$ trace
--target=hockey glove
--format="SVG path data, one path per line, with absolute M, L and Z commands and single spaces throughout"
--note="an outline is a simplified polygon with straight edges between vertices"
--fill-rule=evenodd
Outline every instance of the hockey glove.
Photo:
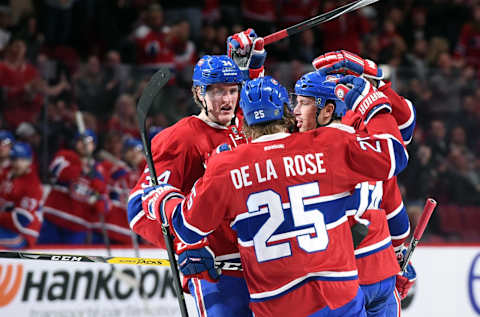
M 335 95 L 340 99 L 344 101 L 348 109 L 360 114 L 366 124 L 377 113 L 383 110 L 391 112 L 390 102 L 386 95 L 379 91 L 374 87 L 365 79 L 361 77 L 356 77 L 352 75 L 347 75 L 339 80 L 335 88 Z
M 379 80 L 383 78 L 383 72 L 376 64 L 376 63 L 370 60 L 361 58 L 361 57 L 353 53 L 343 50 L 340 51 L 330 52 L 315 58 L 312 64 L 314 68 L 326 74 L 333 73 L 340 73 L 358 76 L 362 76 Z
M 257 35 L 253 29 L 250 28 L 242 32 L 237 33 L 227 38 L 227 54 L 239 67 L 242 72 L 244 80 L 254 79 L 263 76 L 264 72 L 264 64 L 267 54 L 264 48 L 264 42 L 263 38 L 257 36 Z
M 204 279 L 213 282 L 217 282 L 220 275 L 220 273 L 215 266 L 215 257 L 213 251 L 208 247 L 208 243 L 206 237 L 202 240 L 194 245 L 188 245 L 180 243 L 176 243 L 176 251 L 178 255 L 178 264 L 183 275 L 187 278 L 195 278 Z
M 366 130 L 366 128 L 363 121 L 362 116 L 350 110 L 348 110 L 342 118 L 341 120 L 342 124 L 344 124 L 353 127 L 357 132 Z
M 397 274 L 396 279 L 396 288 L 401 298 L 404 299 L 407 295 L 411 287 L 415 284 L 416 278 L 416 271 L 410 261 L 406 268 L 405 272 L 401 272 Z M 406 248 L 404 247 L 398 252 L 396 252 L 397 257 L 400 267 L 402 267 L 403 263 L 406 253 Z
M 165 206 L 168 199 L 177 197 L 183 199 L 183 197 L 178 189 L 168 184 L 163 184 L 155 186 L 146 188 L 143 192 L 142 197 L 142 207 L 147 217 L 152 220 L 156 220 L 162 223 L 171 216 L 168 216 L 173 212 L 173 208 L 171 211 L 166 210 Z M 168 217 L 165 220 L 164 216 Z

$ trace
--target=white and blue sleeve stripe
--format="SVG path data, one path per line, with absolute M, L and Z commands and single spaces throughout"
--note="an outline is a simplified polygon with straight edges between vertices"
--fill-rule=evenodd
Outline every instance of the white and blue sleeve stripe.
M 404 123 L 398 126 L 399 129 L 401 133 L 405 145 L 408 145 L 411 141 L 412 140 L 415 127 L 416 123 L 416 111 L 411 101 L 407 99 L 405 99 L 405 100 L 409 107 L 411 111 L 411 115 L 409 119 Z
M 201 240 L 214 230 L 208 232 L 204 232 L 186 221 L 184 214 L 183 202 L 177 206 L 173 212 L 172 217 L 171 224 L 178 237 L 183 243 L 188 244 L 195 244 Z

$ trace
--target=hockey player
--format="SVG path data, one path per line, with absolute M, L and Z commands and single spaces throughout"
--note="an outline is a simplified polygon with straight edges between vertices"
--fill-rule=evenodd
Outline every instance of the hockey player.
M 42 197 L 42 186 L 38 176 L 31 167 L 32 161 L 32 151 L 29 145 L 25 143 L 18 142 L 13 145 L 10 155 L 12 161 L 11 167 L 6 170 L 3 178 L 0 184 L 0 248 L 18 249 L 30 247 L 34 246 L 38 237 L 41 224 L 39 213 L 40 205 L 40 201 Z
M 416 120 L 416 112 L 411 101 L 400 96 L 391 88 L 391 83 L 386 83 L 382 81 L 383 76 L 382 71 L 373 61 L 361 58 L 361 57 L 348 51 L 342 50 L 343 51 L 330 52 L 316 58 L 311 64 L 323 73 L 345 73 L 357 76 L 362 76 L 369 79 L 369 82 L 374 85 L 391 100 L 392 108 L 392 113 L 399 127 L 405 145 L 408 145 L 412 139 Z M 408 218 L 395 177 L 395 179 L 383 183 L 383 191 L 387 196 L 382 201 L 381 207 L 386 211 L 393 246 L 401 267 L 403 261 L 403 257 L 406 251 L 404 243 L 410 232 L 410 228 Z M 396 288 L 401 298 L 405 298 L 409 290 L 415 281 L 416 277 L 416 272 L 410 263 L 407 267 L 407 272 L 403 275 L 397 275 L 396 282 Z M 374 259 L 368 259 L 367 262 L 373 263 Z M 373 292 L 377 294 L 377 290 L 373 286 Z M 373 279 L 369 278 L 370 284 Z M 358 262 L 363 262 L 363 259 Z
M 101 167 L 92 156 L 96 146 L 96 136 L 94 132 L 87 129 L 84 134 L 77 133 L 73 141 L 74 150 L 64 149 L 60 150 L 55 156 L 49 167 L 52 185 L 44 204 L 44 220 L 38 242 L 40 244 L 53 244 L 57 243 L 76 244 L 87 244 L 87 236 L 92 227 L 92 223 L 97 221 L 99 212 L 106 212 L 106 184 Z
M 170 183 L 185 194 L 191 190 L 195 181 L 204 174 L 207 160 L 216 147 L 225 142 L 234 148 L 246 141 L 242 128 L 242 117 L 237 108 L 242 79 L 242 72 L 228 56 L 206 56 L 200 59 L 194 69 L 192 93 L 195 101 L 201 110 L 199 115 L 187 117 L 157 134 L 152 140 L 152 154 L 159 183 Z M 196 278 L 189 279 L 187 284 L 190 293 L 194 296 L 199 316 L 250 316 L 248 291 L 241 273 L 236 272 L 231 275 L 222 275 L 218 283 L 214 283 Z M 146 168 L 130 195 L 128 205 L 129 227 L 146 240 L 160 247 L 164 247 L 163 236 L 159 234 L 158 223 L 152 220 L 150 215 L 142 210 L 142 198 L 143 190 L 151 185 L 149 172 Z M 229 232 L 227 225 L 213 232 L 209 238 L 210 244 L 217 256 L 216 261 L 240 261 L 235 237 Z M 209 208 L 203 211 L 205 219 L 211 217 Z
M 369 223 L 368 235 L 356 248 L 355 252 L 359 274 L 359 280 L 366 297 L 367 316 L 397 316 L 400 310 L 400 302 L 395 291 L 395 277 L 399 269 L 393 249 L 386 217 L 384 211 L 378 209 L 381 201 L 381 208 L 386 208 L 390 215 L 394 210 L 391 206 L 401 206 L 402 202 L 395 178 L 382 182 L 358 184 L 355 192 L 351 200 L 350 209 L 356 213 L 355 218 L 361 217 L 360 223 Z M 353 130 L 350 126 L 343 125 L 340 121 L 345 111 L 344 103 L 334 93 L 337 76 L 333 75 L 326 76 L 318 72 L 312 72 L 303 76 L 295 85 L 295 90 L 297 101 L 294 111 L 300 131 L 307 131 L 320 126 L 331 125 Z M 405 210 L 394 221 L 390 223 L 392 232 L 405 231 L 408 236 L 409 222 Z M 392 103 L 393 112 L 398 112 L 397 108 L 405 106 Z M 386 195 L 384 200 L 381 195 Z
M 122 148 L 122 160 L 109 161 L 110 168 L 107 174 L 109 175 L 107 189 L 111 206 L 109 211 L 105 216 L 105 226 L 109 239 L 112 244 L 132 244 L 132 233 L 128 221 L 126 207 L 130 190 L 136 183 L 145 165 L 143 152 L 143 146 L 140 140 L 128 137 L 124 140 Z M 101 234 L 101 223 L 96 223 L 95 241 L 103 243 L 103 237 Z
M 180 268 L 184 274 L 201 276 L 208 279 L 218 279 L 218 273 L 213 264 L 214 257 L 205 238 L 222 225 L 228 225 L 235 232 L 251 302 L 250 307 L 256 316 L 365 316 L 363 293 L 358 286 L 352 239 L 346 215 L 345 205 L 355 184 L 363 181 L 391 178 L 406 166 L 407 156 L 402 144 L 391 135 L 384 134 L 378 138 L 366 136 L 362 138 L 333 127 L 317 129 L 307 133 L 288 134 L 292 118 L 288 115 L 287 106 L 281 96 L 281 86 L 271 76 L 249 81 L 243 88 L 240 103 L 246 120 L 245 133 L 253 139 L 251 143 L 242 145 L 230 152 L 221 153 L 210 160 L 204 176 L 197 182 L 191 192 L 184 198 L 180 190 L 168 185 L 163 185 L 146 189 L 143 203 L 151 218 L 158 219 L 164 214 L 170 219 L 171 227 L 183 247 L 177 250 Z M 378 113 L 371 123 L 389 131 L 395 128 L 394 120 L 388 113 Z M 379 98 L 363 109 L 367 117 L 370 112 L 389 108 L 388 98 Z M 376 92 L 372 89 L 366 97 L 357 95 L 351 100 L 364 103 Z M 207 208 L 211 214 L 207 219 L 203 214 Z

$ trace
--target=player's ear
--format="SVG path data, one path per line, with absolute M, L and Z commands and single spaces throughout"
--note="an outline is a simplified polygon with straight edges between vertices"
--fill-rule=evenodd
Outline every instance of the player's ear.
M 324 124 L 329 123 L 333 115 L 335 108 L 335 106 L 330 102 L 329 101 L 319 113 L 317 120 L 320 124 Z
M 332 116 L 333 116 L 334 111 L 335 109 L 335 105 L 333 103 L 329 102 L 325 105 L 325 114 L 328 114 L 330 118 Z

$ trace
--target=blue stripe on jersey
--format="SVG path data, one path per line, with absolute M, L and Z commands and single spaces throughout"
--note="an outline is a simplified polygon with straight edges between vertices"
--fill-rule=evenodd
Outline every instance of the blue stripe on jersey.
M 182 241 L 187 244 L 193 244 L 198 242 L 208 235 L 208 233 L 204 233 L 198 229 L 184 221 L 183 212 L 183 204 L 178 204 L 173 213 L 172 217 L 171 224 L 174 230 Z
M 348 200 L 346 206 L 346 210 L 357 210 L 361 200 L 360 189 L 361 188 L 355 188 L 354 192 L 352 194 Z
M 399 236 L 408 232 L 410 224 L 409 223 L 409 219 L 405 207 L 403 207 L 401 211 L 391 219 L 388 219 L 388 223 L 389 229 L 391 236 Z
M 405 144 L 409 144 L 411 141 L 412 140 L 415 127 L 416 123 L 416 112 L 415 107 L 409 102 L 411 101 L 407 101 L 411 107 L 411 108 L 413 112 L 413 119 L 411 123 L 407 126 L 403 126 L 402 124 L 402 128 L 400 130 L 401 134 Z
M 22 227 L 27 227 L 32 221 L 32 220 L 28 218 L 24 215 L 18 212 L 16 214 L 18 222 L 19 222 Z
M 319 276 L 315 276 L 309 277 L 304 280 L 301 281 L 297 284 L 278 294 L 270 296 L 259 298 L 250 298 L 251 303 L 252 302 L 261 302 L 274 299 L 284 295 L 296 289 L 309 282 L 316 281 L 347 281 L 356 280 L 358 279 L 358 275 L 353 275 L 355 276 L 337 277 Z
M 404 147 L 400 142 L 395 139 L 391 138 L 394 152 L 395 160 L 394 164 L 395 164 L 394 176 L 398 175 L 407 165 L 408 161 L 408 155 Z
M 356 260 L 357 259 L 365 257 L 383 250 L 387 248 L 392 244 L 391 239 L 389 242 L 377 248 L 364 253 L 362 253 L 355 255 Z
M 129 225 L 133 219 L 141 212 L 143 211 L 142 204 L 142 194 L 140 193 L 138 194 L 130 197 L 127 206 L 127 213 L 128 219 Z
M 253 238 L 270 216 L 268 212 L 259 214 L 255 213 L 248 217 L 235 222 L 232 227 L 237 233 L 239 239 L 244 242 L 253 240 Z M 350 197 L 351 196 L 346 196 L 346 197 L 324 202 L 309 204 L 305 204 L 305 211 L 316 209 L 320 211 L 324 216 L 325 224 L 329 224 L 338 220 L 345 215 L 346 205 Z M 284 221 L 273 234 L 274 235 L 280 234 L 303 229 L 314 228 L 313 224 L 301 226 L 295 226 L 294 223 L 292 213 L 290 208 L 287 208 L 283 210 L 284 212 Z

